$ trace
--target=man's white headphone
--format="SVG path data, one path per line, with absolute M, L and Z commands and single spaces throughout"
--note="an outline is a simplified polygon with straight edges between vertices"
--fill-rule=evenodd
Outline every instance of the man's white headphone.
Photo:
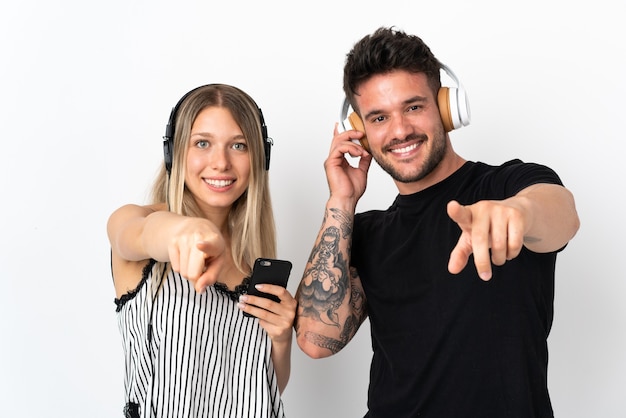
M 470 108 L 468 98 L 466 92 L 458 78 L 450 68 L 442 64 L 441 69 L 456 83 L 457 87 L 446 87 L 442 86 L 439 90 L 437 99 L 441 117 L 445 131 L 448 132 L 461 127 L 469 125 L 471 118 Z M 344 131 L 354 129 L 364 132 L 364 126 L 358 115 L 353 111 L 346 97 L 344 99 L 341 110 L 340 118 L 340 122 L 338 126 L 339 131 Z M 364 137 L 360 140 L 363 146 L 368 149 L 367 139 Z

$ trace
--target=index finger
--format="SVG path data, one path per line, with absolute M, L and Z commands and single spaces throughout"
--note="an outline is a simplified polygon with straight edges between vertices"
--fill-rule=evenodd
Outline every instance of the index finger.
M 284 294 L 285 291 L 286 293 L 286 288 L 282 286 L 274 284 L 266 283 L 260 283 L 255 286 L 258 291 L 263 293 L 267 293 L 275 296 L 281 299 L 280 296 Z
M 364 134 L 362 132 L 354 130 L 348 130 L 350 131 L 339 132 L 335 132 L 331 147 L 331 155 L 333 150 L 338 151 L 338 155 L 343 157 L 346 153 L 353 157 L 362 157 L 370 155 L 360 142 Z
M 457 223 L 462 230 L 467 230 L 471 226 L 472 218 L 472 214 L 471 210 L 467 207 L 462 205 L 458 202 L 454 200 L 447 203 L 447 212 L 449 217 L 456 223 Z
M 225 250 L 225 244 L 223 239 L 217 239 L 212 242 L 206 241 L 201 241 L 196 244 L 196 246 L 200 251 L 204 252 L 209 259 L 211 258 L 220 256 Z
M 207 286 L 214 284 L 217 280 L 222 269 L 223 264 L 224 244 L 221 240 L 220 243 L 212 243 L 203 241 L 196 244 L 197 248 L 205 254 L 204 266 L 204 270 L 195 283 L 195 290 L 200 293 L 204 291 Z
M 198 293 L 202 293 L 206 288 L 207 286 L 215 284 L 219 278 L 223 263 L 223 258 L 221 257 L 214 258 L 205 260 L 205 270 L 199 277 L 195 283 L 194 287 Z
M 489 237 L 491 225 L 489 217 L 480 216 L 476 211 L 472 211 L 471 206 L 464 206 L 455 201 L 450 201 L 447 206 L 447 212 L 451 219 L 458 224 L 461 229 L 463 234 L 469 235 L 469 244 L 474 258 L 474 262 L 478 275 L 484 280 L 489 280 L 492 274 L 491 265 L 491 259 L 489 250 L 490 246 Z M 469 257 L 470 249 L 466 247 L 467 254 Z M 453 262 L 457 262 L 455 258 Z M 456 247 L 454 254 L 456 253 Z

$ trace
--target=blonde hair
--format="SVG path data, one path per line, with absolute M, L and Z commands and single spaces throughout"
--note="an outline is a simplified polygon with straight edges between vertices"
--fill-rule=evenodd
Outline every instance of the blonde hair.
M 265 157 L 264 140 L 261 127 L 261 110 L 249 95 L 236 87 L 222 84 L 212 84 L 196 88 L 187 94 L 178 107 L 175 117 L 175 129 L 173 137 L 173 152 L 171 174 L 163 166 L 154 183 L 152 190 L 153 204 L 166 202 L 170 211 L 181 215 L 203 217 L 193 196 L 185 184 L 185 168 L 191 130 L 193 123 L 200 112 L 208 107 L 218 107 L 227 109 L 240 127 L 248 143 L 251 170 L 248 188 L 233 204 L 228 219 L 228 228 L 231 239 L 231 248 L 234 264 L 241 272 L 249 272 L 256 258 L 263 257 L 276 258 L 276 231 L 270 193 L 268 172 L 265 168 Z

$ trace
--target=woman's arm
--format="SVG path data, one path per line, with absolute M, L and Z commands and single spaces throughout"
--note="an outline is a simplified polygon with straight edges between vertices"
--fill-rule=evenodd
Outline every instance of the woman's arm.
M 291 368 L 291 355 L 293 332 L 293 325 L 297 303 L 288 290 L 281 286 L 270 284 L 261 284 L 256 286 L 259 291 L 277 296 L 280 302 L 276 302 L 268 298 L 260 296 L 246 295 L 241 296 L 239 306 L 242 311 L 254 315 L 268 334 L 272 342 L 271 355 L 281 394 L 286 387 L 289 380 Z
M 216 281 L 222 264 L 222 256 L 225 250 L 224 238 L 215 224 L 206 219 L 179 215 L 166 210 L 165 205 L 156 205 L 140 206 L 131 204 L 123 206 L 115 211 L 110 217 L 107 226 L 108 234 L 112 249 L 114 266 L 130 262 L 136 262 L 148 259 L 153 259 L 163 262 L 170 262 L 173 270 L 178 272 L 192 282 L 198 292 L 203 291 L 206 286 Z

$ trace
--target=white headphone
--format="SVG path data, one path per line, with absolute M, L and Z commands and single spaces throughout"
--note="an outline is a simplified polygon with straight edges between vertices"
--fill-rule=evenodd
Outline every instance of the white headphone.
M 459 79 L 450 68 L 442 64 L 441 67 L 457 85 L 457 87 L 440 87 L 438 94 L 438 103 L 442 119 L 446 132 L 465 126 L 469 125 L 471 117 L 469 102 L 466 92 Z
M 458 85 L 455 87 L 440 87 L 437 98 L 441 117 L 445 131 L 448 132 L 470 124 L 471 116 L 469 102 L 466 92 L 458 78 L 450 68 L 441 63 L 441 68 Z M 340 121 L 338 128 L 340 132 L 353 129 L 364 132 L 364 125 L 358 116 L 354 111 L 350 112 L 351 108 L 350 104 L 346 98 L 344 98 L 340 115 Z M 364 137 L 360 140 L 363 146 L 368 149 L 367 139 Z

